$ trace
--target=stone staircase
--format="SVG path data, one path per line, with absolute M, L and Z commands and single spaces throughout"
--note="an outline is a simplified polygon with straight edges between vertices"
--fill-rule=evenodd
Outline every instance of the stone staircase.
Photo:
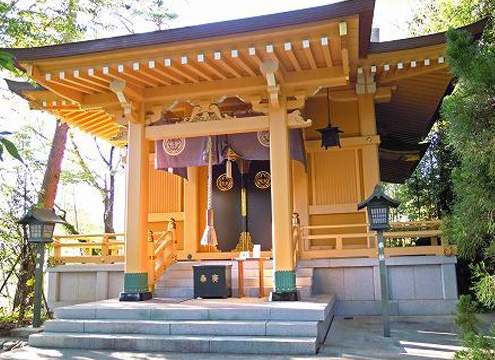
M 232 265 L 232 296 L 237 298 L 238 290 L 238 263 L 235 261 L 180 261 L 168 268 L 160 280 L 155 284 L 154 296 L 158 298 L 174 298 L 189 299 L 193 298 L 193 265 L 222 264 L 227 264 Z M 245 297 L 258 297 L 259 294 L 258 261 L 244 261 L 244 269 Z M 313 268 L 298 268 L 296 271 L 297 286 L 301 299 L 309 298 L 312 294 L 312 288 Z M 273 287 L 273 260 L 266 260 L 264 263 L 264 276 L 265 296 L 268 296 Z
M 298 302 L 269 302 L 265 299 L 219 299 L 189 300 L 155 299 L 143 302 L 124 303 L 111 300 L 59 308 L 55 310 L 56 320 L 45 321 L 45 332 L 29 336 L 29 345 L 37 347 L 99 349 L 130 351 L 181 352 L 254 354 L 315 354 L 324 340 L 333 317 L 334 296 L 323 295 Z

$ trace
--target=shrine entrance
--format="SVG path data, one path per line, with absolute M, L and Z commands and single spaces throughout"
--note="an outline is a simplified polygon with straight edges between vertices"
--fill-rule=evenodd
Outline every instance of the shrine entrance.
M 271 217 L 271 202 L 270 189 L 271 185 L 270 162 L 257 160 L 248 161 L 240 159 L 227 165 L 228 160 L 221 164 L 214 166 L 213 171 L 213 207 L 216 219 L 215 226 L 218 238 L 218 250 L 223 251 L 243 251 L 252 250 L 253 244 L 260 244 L 262 250 L 272 250 Z M 231 177 L 227 176 L 228 171 L 231 171 Z M 231 170 L 226 168 L 231 165 Z

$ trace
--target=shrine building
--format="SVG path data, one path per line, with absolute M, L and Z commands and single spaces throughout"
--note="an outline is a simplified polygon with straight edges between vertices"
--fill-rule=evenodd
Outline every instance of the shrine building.
M 374 0 L 349 0 L 319 7 L 229 21 L 37 48 L 5 49 L 14 55 L 17 67 L 39 86 L 9 81 L 9 88 L 30 102 L 30 108 L 51 113 L 62 122 L 126 150 L 125 230 L 123 234 L 56 235 L 49 277 L 48 301 L 55 307 L 114 298 L 134 302 L 102 301 L 101 305 L 61 307 L 56 317 L 63 319 L 85 319 L 80 310 L 97 308 L 95 315 L 120 308 L 141 321 L 143 306 L 151 311 L 146 319 L 155 321 L 153 306 L 164 306 L 158 299 L 193 299 L 193 265 L 228 265 L 232 296 L 240 301 L 226 307 L 226 312 L 240 308 L 247 312 L 240 317 L 217 317 L 223 321 L 240 318 L 250 322 L 247 298 L 272 310 L 262 336 L 269 336 L 268 324 L 281 326 L 272 315 L 289 303 L 270 300 L 288 300 L 317 307 L 325 299 L 316 318 L 297 318 L 300 308 L 287 306 L 285 316 L 297 325 L 312 320 L 326 331 L 333 316 L 380 315 L 380 300 L 376 233 L 370 230 L 366 211 L 356 208 L 382 182 L 403 183 L 411 175 L 430 144 L 425 140 L 438 117 L 441 100 L 453 90 L 453 80 L 445 53 L 446 38 L 444 33 L 384 42 L 371 42 Z M 393 222 L 389 231 L 385 232 L 391 311 L 395 315 L 447 314 L 454 310 L 457 297 L 455 249 L 443 238 L 439 220 L 418 222 Z M 311 339 L 278 352 L 314 353 L 321 342 L 321 333 L 293 335 L 292 339 Z M 32 340 L 34 345 L 48 346 L 55 333 L 64 336 L 66 346 L 80 346 L 53 325 Z M 226 333 L 221 346 L 209 337 L 208 352 L 236 352 L 226 344 L 241 333 Z M 484 21 L 463 28 L 477 38 L 482 34 Z M 200 281 L 215 286 L 220 274 L 202 274 Z M 194 310 L 208 308 L 208 300 L 190 300 Z M 286 334 L 273 332 L 271 352 Z M 210 307 L 203 321 L 214 319 Z M 184 311 L 182 304 L 166 311 Z M 194 333 L 203 341 L 199 324 Z

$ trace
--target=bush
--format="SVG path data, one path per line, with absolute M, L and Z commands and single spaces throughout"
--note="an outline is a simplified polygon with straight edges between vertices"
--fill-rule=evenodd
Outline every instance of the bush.
M 477 300 L 483 307 L 489 310 L 495 310 L 495 275 L 490 274 L 483 261 L 482 263 L 472 266 L 473 277 L 474 283 L 472 290 L 473 290 Z
M 4 309 L 0 307 L 0 336 L 9 336 L 12 329 L 18 326 L 24 326 L 29 324 L 29 321 L 24 320 L 19 322 L 19 313 L 15 312 L 8 312 Z
M 455 359 L 460 360 L 495 360 L 495 324 L 491 326 L 490 334 L 486 335 L 480 331 L 476 318 L 477 303 L 473 302 L 469 295 L 462 295 L 459 300 L 457 307 L 457 314 L 455 318 L 456 325 L 458 326 L 462 345 L 467 349 L 456 352 Z

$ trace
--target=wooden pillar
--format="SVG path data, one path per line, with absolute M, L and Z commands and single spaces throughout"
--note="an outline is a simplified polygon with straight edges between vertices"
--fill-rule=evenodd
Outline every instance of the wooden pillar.
M 194 258 L 198 250 L 199 242 L 199 167 L 192 167 L 187 169 L 188 175 L 188 179 L 184 181 L 184 249 L 183 251 L 186 258 L 189 253 Z
M 363 147 L 363 178 L 365 198 L 371 195 L 376 185 L 379 185 L 380 181 L 379 160 L 379 144 L 370 144 Z M 375 107 L 374 94 L 365 94 L 361 95 L 358 95 L 358 105 L 361 136 L 369 136 L 377 134 Z
M 272 235 L 274 263 L 274 289 L 270 296 L 271 301 L 292 301 L 297 300 L 296 281 L 292 233 L 292 200 L 291 177 L 290 144 L 290 139 L 287 118 L 286 99 L 281 95 L 278 108 L 270 104 L 269 114 L 270 148 L 271 190 L 272 222 Z
M 145 136 L 145 126 L 144 122 L 137 123 L 129 122 L 128 127 L 128 148 L 126 174 L 126 197 L 125 220 L 125 261 L 124 290 L 120 295 L 120 301 L 139 301 L 151 299 L 152 296 L 148 284 L 148 254 L 147 250 L 148 244 L 147 227 L 149 186 L 148 182 L 149 172 L 149 143 Z

